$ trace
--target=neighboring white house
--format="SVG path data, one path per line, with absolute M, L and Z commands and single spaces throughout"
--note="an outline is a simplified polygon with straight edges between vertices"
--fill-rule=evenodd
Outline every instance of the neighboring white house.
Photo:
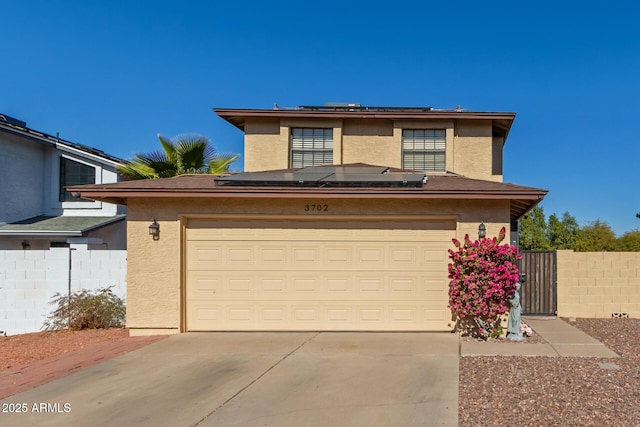
M 121 250 L 126 249 L 126 225 L 124 208 L 108 203 L 81 199 L 66 191 L 65 187 L 72 185 L 114 183 L 118 181 L 117 167 L 122 160 L 86 145 L 74 143 L 28 128 L 25 122 L 0 114 L 0 215 L 0 249 L 34 249 L 44 250 L 56 247 L 70 247 L 78 249 L 98 249 Z
M 121 298 L 126 297 L 126 227 L 125 208 L 113 204 L 82 199 L 66 191 L 65 187 L 72 185 L 114 183 L 118 181 L 117 167 L 122 160 L 85 145 L 74 143 L 28 128 L 25 122 L 0 114 L 0 333 L 15 334 L 39 331 L 47 317 L 54 308 L 50 304 L 53 296 L 86 289 L 91 290 L 109 287 Z

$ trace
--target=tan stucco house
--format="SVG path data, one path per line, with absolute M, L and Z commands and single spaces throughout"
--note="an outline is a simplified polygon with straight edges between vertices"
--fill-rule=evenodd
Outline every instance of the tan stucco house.
M 245 172 L 226 176 L 193 175 L 71 188 L 84 197 L 128 206 L 128 267 L 127 324 L 132 334 L 173 333 L 188 331 L 435 331 L 451 330 L 451 315 L 448 309 L 447 250 L 453 247 L 450 239 L 477 235 L 479 223 L 484 222 L 488 235 L 496 235 L 501 227 L 509 226 L 542 199 L 547 191 L 502 182 L 502 150 L 516 114 L 409 108 L 367 107 L 351 104 L 289 109 L 214 109 L 216 114 L 245 133 Z M 160 227 L 158 236 L 149 235 L 154 219 Z

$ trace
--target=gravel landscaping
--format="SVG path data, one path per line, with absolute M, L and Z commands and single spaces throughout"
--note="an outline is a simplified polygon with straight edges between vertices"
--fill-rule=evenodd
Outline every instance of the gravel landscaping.
M 0 372 L 27 365 L 33 362 L 41 360 L 82 349 L 103 342 L 120 340 L 129 338 L 128 329 L 89 329 L 80 331 L 70 331 L 66 330 L 25 334 L 5 337 L 0 337 Z
M 461 427 L 482 426 L 640 426 L 640 364 L 639 319 L 578 319 L 572 324 L 603 343 L 622 357 L 609 359 L 576 357 L 461 357 L 460 362 L 459 410 L 459 423 Z

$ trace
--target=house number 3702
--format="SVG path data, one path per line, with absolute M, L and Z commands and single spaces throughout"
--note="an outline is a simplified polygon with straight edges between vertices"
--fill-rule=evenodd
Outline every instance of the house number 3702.
M 328 204 L 305 204 L 304 207 L 304 211 L 307 212 L 326 212 L 330 209 L 329 208 Z

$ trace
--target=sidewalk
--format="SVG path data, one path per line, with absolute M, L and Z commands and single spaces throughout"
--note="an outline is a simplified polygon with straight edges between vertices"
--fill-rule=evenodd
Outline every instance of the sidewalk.
M 526 317 L 525 322 L 540 336 L 545 340 L 546 344 L 535 344 L 504 342 L 461 341 L 460 350 L 460 356 L 536 356 L 559 357 L 587 357 L 616 358 L 620 356 L 600 342 L 577 328 L 558 318 L 548 318 Z

